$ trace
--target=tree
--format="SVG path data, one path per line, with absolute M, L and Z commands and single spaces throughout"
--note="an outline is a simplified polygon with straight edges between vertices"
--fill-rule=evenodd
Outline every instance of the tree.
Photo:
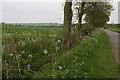
M 77 30 L 78 34 L 79 34 L 81 27 L 82 23 L 81 25 L 82 21 L 82 19 L 84 12 L 84 7 L 86 2 L 81 2 L 81 6 L 79 7 L 78 14 L 78 19 Z M 80 3 L 80 2 L 79 1 L 79 3 Z
M 5 24 L 5 22 L 0 23 L 2 24 L 3 27 Z
M 81 35 L 81 31 L 79 30 L 81 30 L 82 22 L 82 16 L 83 18 L 85 4 L 87 2 L 78 2 L 80 5 L 78 9 L 78 23 L 76 29 L 76 36 L 77 40 L 79 40 Z
M 65 1 L 64 12 L 64 26 L 62 36 L 62 40 L 64 44 L 68 47 L 70 47 L 70 36 L 71 32 L 72 18 L 72 0 L 67 0 Z
M 91 26 L 93 26 L 93 28 L 100 27 L 104 27 L 107 21 L 109 21 L 109 17 L 112 10 L 113 10 L 111 4 L 108 2 L 91 2 L 87 3 L 85 8 L 86 8 L 85 12 L 86 11 L 85 13 L 86 15 L 84 19 L 88 25 L 89 24 Z

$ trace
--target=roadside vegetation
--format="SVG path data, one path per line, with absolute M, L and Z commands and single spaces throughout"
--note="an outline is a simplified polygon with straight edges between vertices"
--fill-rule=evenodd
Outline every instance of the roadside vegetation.
M 107 35 L 104 31 L 98 29 L 98 30 L 95 31 L 90 35 L 83 39 L 81 43 L 77 44 L 77 46 L 73 48 L 72 49 L 67 51 L 62 55 L 58 56 L 56 62 L 51 64 L 49 64 L 49 66 L 45 68 L 41 71 L 33 76 L 36 78 L 116 78 L 118 74 L 118 66 L 115 60 L 115 58 L 114 53 L 113 53 L 109 43 L 109 39 Z
M 11 78 L 117 78 L 118 74 L 117 70 L 118 68 L 117 63 L 116 63 L 114 54 L 109 43 L 109 39 L 107 35 L 104 31 L 100 30 L 99 28 L 103 28 L 108 21 L 112 10 L 113 10 L 111 4 L 108 2 L 79 2 L 75 0 L 75 2 L 71 2 L 74 0 L 65 0 L 64 13 L 64 19 L 63 28 L 59 27 L 60 28 L 54 27 L 31 27 L 15 25 L 6 25 L 3 21 L 2 24 L 2 36 L 3 56 L 2 61 L 3 77 L 8 79 Z M 76 20 L 78 21 L 75 25 L 75 27 L 72 27 L 73 16 L 75 16 Z M 84 15 L 85 15 L 84 19 L 86 23 L 85 22 L 85 27 L 82 27 L 82 20 Z M 74 10 L 72 10 L 72 6 Z
M 81 42 L 74 47 L 70 49 L 66 50 L 62 44 L 61 45 L 61 41 L 59 38 L 60 33 L 62 30 L 62 28 L 52 28 L 46 27 L 48 28 L 40 27 L 24 27 L 14 26 L 16 27 L 10 26 L 3 26 L 3 32 L 2 37 L 3 43 L 2 41 L 4 51 L 3 54 L 3 78 L 53 78 L 80 78 L 95 78 L 93 77 L 100 78 L 104 77 L 109 78 L 115 78 L 117 75 L 117 63 L 115 62 L 115 58 L 113 53 L 112 53 L 110 45 L 108 40 L 108 36 L 102 31 L 98 29 L 93 32 L 88 36 L 84 37 L 83 38 L 82 42 Z
M 120 27 L 119 26 L 115 27 L 117 26 L 113 27 L 115 26 L 108 28 L 110 30 L 115 32 L 120 33 Z
M 61 53 L 63 48 L 60 44 L 59 35 L 62 28 L 48 28 L 39 27 L 41 28 L 34 27 L 30 27 L 8 26 L 3 26 L 2 31 L 3 29 L 2 36 L 3 54 L 3 60 L 2 58 L 3 66 L 3 78 L 13 78 L 28 77 L 32 77 L 28 75 L 31 73 L 33 73 L 37 71 L 43 69 L 41 68 L 48 64 L 46 63 L 51 63 L 53 60 L 55 56 L 55 54 L 58 54 L 61 50 Z

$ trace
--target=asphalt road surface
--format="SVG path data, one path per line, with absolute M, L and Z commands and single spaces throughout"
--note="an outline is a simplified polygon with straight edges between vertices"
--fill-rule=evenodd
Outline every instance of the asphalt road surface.
M 110 43 L 114 52 L 116 53 L 116 59 L 119 64 L 120 64 L 120 49 L 119 48 L 120 44 L 119 40 L 120 42 L 120 33 L 115 32 L 107 30 L 104 31 L 108 34 L 108 35 L 110 39 Z

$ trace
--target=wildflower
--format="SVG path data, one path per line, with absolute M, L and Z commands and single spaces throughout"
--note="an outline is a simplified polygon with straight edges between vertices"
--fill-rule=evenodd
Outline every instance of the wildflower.
M 49 35 L 49 37 L 52 37 L 52 35 Z
M 80 71 L 78 69 L 74 71 Z
M 25 51 L 22 51 L 22 53 L 25 53 Z
M 28 58 L 32 58 L 33 56 L 29 54 L 28 57 Z
M 42 53 L 47 54 L 48 53 L 46 49 L 42 51 L 44 52 Z
M 21 43 L 19 40 L 18 44 L 20 45 Z
M 75 74 L 74 78 L 78 77 L 76 76 Z
M 77 63 L 74 65 L 79 65 Z
M 66 71 L 67 72 L 69 72 L 68 68 Z
M 21 57 L 20 53 L 18 56 Z
M 25 44 L 25 42 L 22 42 L 22 46 L 26 45 Z
M 30 64 L 27 65 L 28 71 L 30 70 Z
M 87 76 L 84 77 L 87 78 Z
M 60 69 L 62 69 L 62 67 L 60 66 L 57 67 Z
M 84 64 L 84 62 L 81 63 Z
M 77 27 L 76 25 L 75 28 Z
M 29 40 L 30 40 L 29 36 L 28 39 Z
M 56 51 L 60 50 L 59 49 L 59 47 L 56 47 Z
M 13 54 L 8 54 L 11 56 L 13 56 Z
M 55 78 L 55 76 L 56 75 L 52 74 L 52 77 Z
M 59 43 L 62 41 L 58 40 L 58 44 Z
M 77 57 L 74 58 L 77 59 Z
M 79 63 L 80 67 L 82 64 L 83 63 Z

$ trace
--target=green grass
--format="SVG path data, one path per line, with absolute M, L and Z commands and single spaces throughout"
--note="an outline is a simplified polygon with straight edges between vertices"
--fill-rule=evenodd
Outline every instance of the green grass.
M 49 64 L 48 67 L 45 68 L 41 71 L 43 72 L 39 72 L 34 75 L 34 78 L 115 78 L 117 76 L 118 72 L 118 67 L 116 62 L 115 59 L 114 53 L 113 53 L 109 43 L 109 39 L 106 33 L 100 30 L 95 31 L 97 32 L 91 33 L 93 34 L 87 37 L 82 42 L 72 49 L 66 52 L 62 55 L 56 58 L 56 62 L 53 64 Z
M 113 78 L 117 76 L 117 64 L 115 60 L 114 53 L 113 53 L 109 43 L 109 39 L 105 32 L 102 31 L 98 29 L 90 35 L 85 37 L 81 42 L 71 49 L 67 51 L 61 43 L 60 39 L 60 35 L 62 28 L 38 27 L 29 27 L 9 26 L 3 26 L 2 31 L 2 35 L 3 55 L 3 60 L 2 58 L 3 66 L 3 78 L 73 78 L 77 77 L 78 78 L 86 78 L 84 77 L 91 78 Z
M 114 32 L 120 33 L 120 27 L 116 26 L 118 27 L 113 27 L 107 28 L 110 30 Z
M 59 38 L 59 35 L 62 29 L 60 28 L 53 28 L 45 27 L 47 28 L 41 27 L 30 27 L 8 26 L 3 26 L 2 31 L 3 29 L 2 36 L 2 42 L 4 51 L 3 52 L 3 77 L 16 78 L 29 77 L 33 77 L 30 75 L 34 74 L 32 72 L 40 71 L 43 66 L 47 64 L 52 62 L 53 56 L 55 54 L 60 54 L 58 53 L 62 52 L 62 47 L 61 43 L 58 42 Z M 18 71 L 19 67 L 21 69 L 20 72 Z M 30 71 L 28 70 L 29 68 L 30 70 Z
M 120 31 L 111 29 L 108 29 L 114 32 L 120 33 Z

